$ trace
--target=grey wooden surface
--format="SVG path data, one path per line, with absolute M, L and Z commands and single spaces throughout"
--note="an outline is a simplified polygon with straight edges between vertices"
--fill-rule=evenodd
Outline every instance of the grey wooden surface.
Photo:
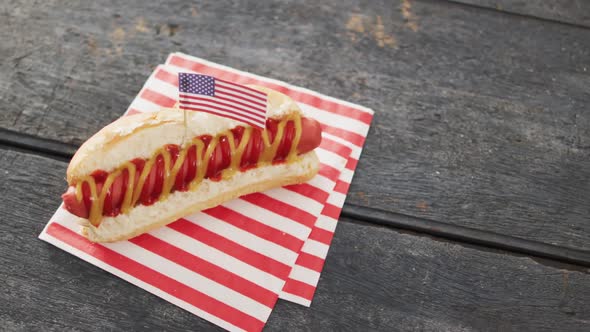
M 581 25 L 581 26 L 590 27 L 590 11 L 588 8 L 587 0 L 561 0 L 557 1 L 539 0 L 452 0 L 457 2 L 479 6 L 497 10 L 509 13 L 513 13 L 541 19 L 552 20 L 568 24 Z
M 317 5 L 288 2 L 267 3 L 237 2 L 146 4 L 138 1 L 114 2 L 98 1 L 84 4 L 52 2 L 35 5 L 30 1 L 5 2 L 0 27 L 0 97 L 3 101 L 0 127 L 77 145 L 122 113 L 156 64 L 162 62 L 170 51 L 183 51 L 234 67 L 283 80 L 374 108 L 377 113 L 347 202 L 564 246 L 590 249 L 589 197 L 590 189 L 590 117 L 585 110 L 590 97 L 587 87 L 590 82 L 590 30 L 446 2 L 416 1 L 374 1 L 369 4 L 348 0 Z
M 311 309 L 280 300 L 265 329 L 271 331 L 508 331 L 587 331 L 590 327 L 590 308 L 586 300 L 590 297 L 590 270 L 556 262 L 523 257 L 504 252 L 458 244 L 343 219 L 340 223 Z M 0 276 L 3 284 L 0 293 L 0 324 L 2 330 L 83 331 L 126 331 L 161 330 L 172 331 L 217 330 L 214 326 L 185 311 L 36 238 L 59 203 L 66 163 L 34 155 L 0 149 L 0 192 L 9 193 L 0 202 Z
M 590 1 L 569 2 L 460 0 L 464 4 L 442 1 L 327 1 L 320 4 L 284 1 L 268 2 L 242 2 L 238 1 L 145 3 L 137 0 L 81 3 L 64 1 L 2 0 L 0 4 L 0 263 L 0 330 L 208 330 L 214 326 L 35 238 L 59 203 L 59 195 L 65 188 L 65 159 L 83 140 L 122 114 L 153 68 L 171 52 L 182 51 L 240 69 L 286 81 L 374 108 L 376 115 L 347 200 L 348 206 L 359 205 L 536 241 L 590 251 L 590 92 L 590 32 L 587 21 Z M 587 268 L 400 231 L 346 218 L 342 219 L 311 310 L 280 301 L 268 324 L 268 330 L 536 331 L 586 331 L 590 329 L 590 282 Z M 6 150 L 25 145 L 26 153 Z

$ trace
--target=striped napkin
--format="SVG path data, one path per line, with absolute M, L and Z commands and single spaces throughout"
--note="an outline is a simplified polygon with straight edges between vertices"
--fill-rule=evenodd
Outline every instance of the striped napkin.
M 371 110 L 273 80 L 243 72 L 180 53 L 170 54 L 165 64 L 157 67 L 125 114 L 153 112 L 163 107 L 172 107 L 178 99 L 178 71 L 196 72 L 243 84 L 259 84 L 281 91 L 294 99 L 304 111 L 322 123 L 324 133 L 321 145 L 316 151 L 321 162 L 319 175 L 308 182 L 244 196 L 214 208 L 181 219 L 167 226 L 129 240 L 108 244 L 92 244 L 79 235 L 75 218 L 60 206 L 39 237 L 217 325 L 232 331 L 261 331 L 278 298 L 310 306 L 344 200 L 372 118 Z

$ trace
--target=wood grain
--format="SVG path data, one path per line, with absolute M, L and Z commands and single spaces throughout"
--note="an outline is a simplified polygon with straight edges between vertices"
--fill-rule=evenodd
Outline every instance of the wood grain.
M 588 269 L 473 247 L 357 223 L 352 220 L 344 220 L 339 224 L 313 306 L 309 309 L 280 300 L 268 323 L 266 331 L 499 331 L 584 331 L 590 328 L 588 298 L 590 294 L 590 278 Z M 0 303 L 9 304 L 0 306 L 0 326 L 7 331 L 44 331 L 149 330 L 183 331 L 188 330 L 218 330 L 213 326 L 189 313 L 38 239 L 37 236 L 59 203 L 59 195 L 64 188 L 65 163 L 41 157 L 0 149 L 0 192 L 6 193 L 0 203 L 0 281 Z
M 369 5 L 350 0 L 315 5 L 289 2 L 259 3 L 238 3 L 220 2 L 190 5 L 178 0 L 162 6 L 131 1 L 122 3 L 95 2 L 83 5 L 54 3 L 35 5 L 30 1 L 7 3 L 0 24 L 0 97 L 4 102 L 1 107 L 0 127 L 76 145 L 121 114 L 155 65 L 163 61 L 170 51 L 183 51 L 237 68 L 283 80 L 374 108 L 377 113 L 347 202 L 563 246 L 590 250 L 590 116 L 585 110 L 590 98 L 590 30 L 444 2 L 403 1 L 398 5 L 376 0 Z
M 452 0 L 452 1 L 496 9 L 497 10 L 546 19 L 553 20 L 565 23 L 590 27 L 590 2 L 583 0 L 566 0 L 556 1 L 534 0 Z

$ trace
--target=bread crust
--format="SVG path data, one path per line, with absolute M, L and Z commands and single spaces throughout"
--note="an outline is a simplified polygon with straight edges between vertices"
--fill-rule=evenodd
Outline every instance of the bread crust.
M 162 112 L 137 114 L 122 117 L 104 127 L 92 136 L 85 142 L 81 146 L 76 152 L 69 163 L 66 174 L 68 184 L 72 185 L 88 174 L 81 169 L 81 165 L 89 158 L 97 158 L 96 154 L 103 154 L 116 144 L 122 142 L 132 135 L 138 132 L 152 127 L 174 122 L 174 119 L 164 119 Z
M 216 182 L 206 179 L 192 192 L 174 192 L 164 201 L 160 201 L 150 206 L 138 205 L 127 214 L 114 217 L 104 217 L 100 225 L 95 227 L 86 219 L 79 218 L 83 235 L 93 242 L 113 242 L 127 239 L 160 227 L 180 218 L 205 209 L 213 207 L 240 196 L 277 187 L 305 182 L 314 177 L 319 170 L 319 161 L 314 151 L 301 155 L 294 163 L 264 166 L 243 172 L 237 172 L 231 178 Z M 120 118 L 102 129 L 85 142 L 74 155 L 67 169 L 67 180 L 69 185 L 74 185 L 95 170 L 100 169 L 110 173 L 123 162 L 137 158 L 149 158 L 160 148 L 167 144 L 185 145 L 194 137 L 202 135 L 215 135 L 244 124 L 240 122 L 203 112 L 186 112 L 186 123 L 184 111 L 177 108 L 168 108 L 152 113 L 137 114 Z M 280 119 L 295 114 L 303 115 L 300 109 L 292 99 L 283 94 L 268 88 L 254 85 L 248 86 L 267 93 L 267 118 Z M 207 191 L 207 188 L 217 188 L 221 189 Z
M 160 216 L 152 219 L 142 218 L 149 221 L 145 223 L 136 223 L 140 218 L 129 218 L 123 215 L 103 219 L 102 223 L 97 227 L 92 226 L 86 219 L 79 219 L 82 226 L 82 234 L 93 242 L 112 242 L 125 240 L 168 224 L 182 217 L 216 206 L 233 199 L 248 194 L 267 190 L 277 187 L 301 183 L 308 181 L 316 175 L 319 169 L 319 161 L 315 152 L 311 151 L 301 156 L 299 160 L 289 164 L 271 165 L 236 173 L 232 178 L 222 181 L 228 181 L 227 185 L 228 189 L 216 194 L 198 192 L 199 186 L 193 194 L 198 202 L 192 203 L 184 200 L 182 206 L 175 207 L 171 212 L 169 206 L 175 206 L 180 199 L 175 193 L 171 194 L 167 200 L 150 206 L 143 206 L 142 216 L 156 214 Z M 245 177 L 247 181 L 239 181 L 239 186 L 234 181 L 236 177 Z M 271 171 L 277 174 L 266 174 Z M 109 224 L 105 228 L 105 222 Z M 263 174 L 252 174 L 254 172 Z M 210 184 L 210 180 L 205 180 Z

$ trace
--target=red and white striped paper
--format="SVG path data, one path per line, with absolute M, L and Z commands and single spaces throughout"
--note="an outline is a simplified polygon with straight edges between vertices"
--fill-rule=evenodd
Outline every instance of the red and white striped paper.
M 371 116 L 371 111 L 281 83 L 213 64 L 203 60 L 179 54 L 172 54 L 168 60 L 173 66 L 158 66 L 126 113 L 151 112 L 174 105 L 177 97 L 176 72 L 178 68 L 193 70 L 176 62 L 180 59 L 191 65 L 200 64 L 199 72 L 242 83 L 281 84 L 283 91 L 293 89 L 291 96 L 305 95 L 316 102 L 300 105 L 324 124 L 347 120 L 338 124 L 347 128 L 325 126 L 326 135 L 317 151 L 321 162 L 320 174 L 309 182 L 245 196 L 220 206 L 179 220 L 167 226 L 127 241 L 110 244 L 92 244 L 78 234 L 78 228 L 72 215 L 60 208 L 52 218 L 42 233 L 40 238 L 149 291 L 201 317 L 229 330 L 259 331 L 263 328 L 279 295 L 299 303 L 309 305 L 324 261 L 335 226 L 371 117 L 361 116 L 367 123 L 349 116 L 343 108 L 350 108 Z
M 232 68 L 180 53 L 175 53 L 168 57 L 166 64 L 177 71 L 189 71 L 212 75 L 242 84 L 255 84 L 269 87 L 286 94 L 296 101 L 305 112 L 321 122 L 324 133 L 323 140 L 343 144 L 351 148 L 351 154 L 348 156 L 346 166 L 339 177 L 335 187 L 330 196 L 308 239 L 305 243 L 284 287 L 281 293 L 280 298 L 304 305 L 310 306 L 338 220 L 343 205 L 373 116 L 373 111 L 365 107 L 328 97 L 306 89 L 292 86 L 283 82 L 236 70 Z M 166 81 L 165 75 L 160 74 L 160 78 Z

